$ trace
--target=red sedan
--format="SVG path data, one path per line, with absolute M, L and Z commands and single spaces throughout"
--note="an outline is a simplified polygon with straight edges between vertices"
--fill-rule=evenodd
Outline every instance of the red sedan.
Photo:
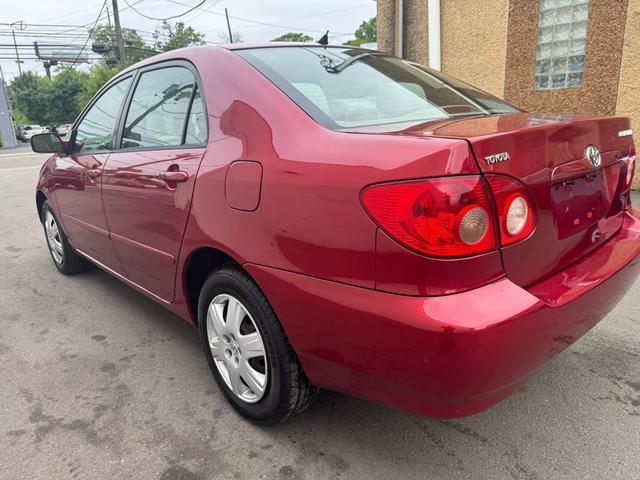
M 79 116 L 65 140 L 52 133 L 32 137 L 33 150 L 54 153 L 41 170 L 35 199 L 55 268 L 65 274 L 77 273 L 92 262 L 200 328 L 205 354 L 218 385 L 236 411 L 257 422 L 274 424 L 307 407 L 320 387 L 344 392 L 420 414 L 450 417 L 471 414 L 491 406 L 519 388 L 537 367 L 588 331 L 614 307 L 637 278 L 640 268 L 640 211 L 631 208 L 630 190 L 636 156 L 628 119 L 534 115 L 439 72 L 378 52 L 348 47 L 291 44 L 245 45 L 184 49 L 150 58 L 123 71 L 103 88 Z

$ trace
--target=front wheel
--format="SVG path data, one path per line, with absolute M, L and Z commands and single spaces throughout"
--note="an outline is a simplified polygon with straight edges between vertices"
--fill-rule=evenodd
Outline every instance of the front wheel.
M 227 399 L 240 414 L 255 422 L 265 424 L 276 424 L 305 409 L 316 396 L 318 390 L 309 383 L 285 334 L 264 294 L 247 274 L 236 266 L 225 266 L 212 273 L 205 283 L 200 294 L 198 312 L 200 335 L 208 362 L 216 381 Z

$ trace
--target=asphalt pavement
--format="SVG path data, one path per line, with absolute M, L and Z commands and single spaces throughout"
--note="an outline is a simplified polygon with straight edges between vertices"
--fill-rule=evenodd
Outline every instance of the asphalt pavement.
M 71 277 L 61 276 L 53 267 L 35 210 L 34 193 L 38 170 L 46 156 L 29 154 L 24 148 L 14 152 L 0 151 L 0 346 L 0 480 L 32 479 L 158 479 L 163 480 L 264 479 L 640 479 L 640 282 L 605 320 L 539 371 L 525 387 L 495 407 L 471 417 L 447 421 L 413 416 L 344 395 L 326 392 L 307 411 L 282 426 L 259 428 L 241 419 L 226 403 L 210 373 L 193 327 L 99 269 Z

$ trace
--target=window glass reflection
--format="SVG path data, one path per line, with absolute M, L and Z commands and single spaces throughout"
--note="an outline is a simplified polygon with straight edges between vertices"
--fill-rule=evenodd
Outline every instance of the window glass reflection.
M 207 138 L 207 127 L 206 114 L 202 98 L 198 89 L 196 91 L 189 116 L 185 142 L 187 144 L 198 144 L 205 143 Z
M 136 87 L 126 119 L 121 146 L 124 148 L 143 147 L 177 146 L 182 144 L 183 129 L 191 97 L 195 84 L 195 80 L 192 74 L 188 69 L 181 67 L 169 67 L 143 73 Z
M 129 87 L 132 78 L 130 77 L 117 83 L 104 92 L 93 105 L 80 123 L 77 129 L 75 144 L 76 146 L 76 154 L 113 150 L 113 138 L 117 116 L 125 95 Z

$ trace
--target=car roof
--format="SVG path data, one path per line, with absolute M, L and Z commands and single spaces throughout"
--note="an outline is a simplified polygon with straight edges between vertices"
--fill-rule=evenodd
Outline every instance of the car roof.
M 308 47 L 321 48 L 336 48 L 353 49 L 372 50 L 361 47 L 346 45 L 332 44 L 326 45 L 313 42 L 262 42 L 260 43 L 238 43 L 221 45 L 218 46 L 230 50 L 237 50 L 259 48 L 271 48 L 294 47 L 303 47 L 310 48 Z
M 148 65 L 162 61 L 182 58 L 189 59 L 194 54 L 209 50 L 210 51 L 223 49 L 228 51 L 263 48 L 289 48 L 293 47 L 316 48 L 338 48 L 376 52 L 377 50 L 338 44 L 323 45 L 318 43 L 292 42 L 263 42 L 261 43 L 245 43 L 206 45 L 195 46 L 182 48 L 158 54 L 140 61 L 126 68 L 116 76 L 119 77 L 126 73 Z

